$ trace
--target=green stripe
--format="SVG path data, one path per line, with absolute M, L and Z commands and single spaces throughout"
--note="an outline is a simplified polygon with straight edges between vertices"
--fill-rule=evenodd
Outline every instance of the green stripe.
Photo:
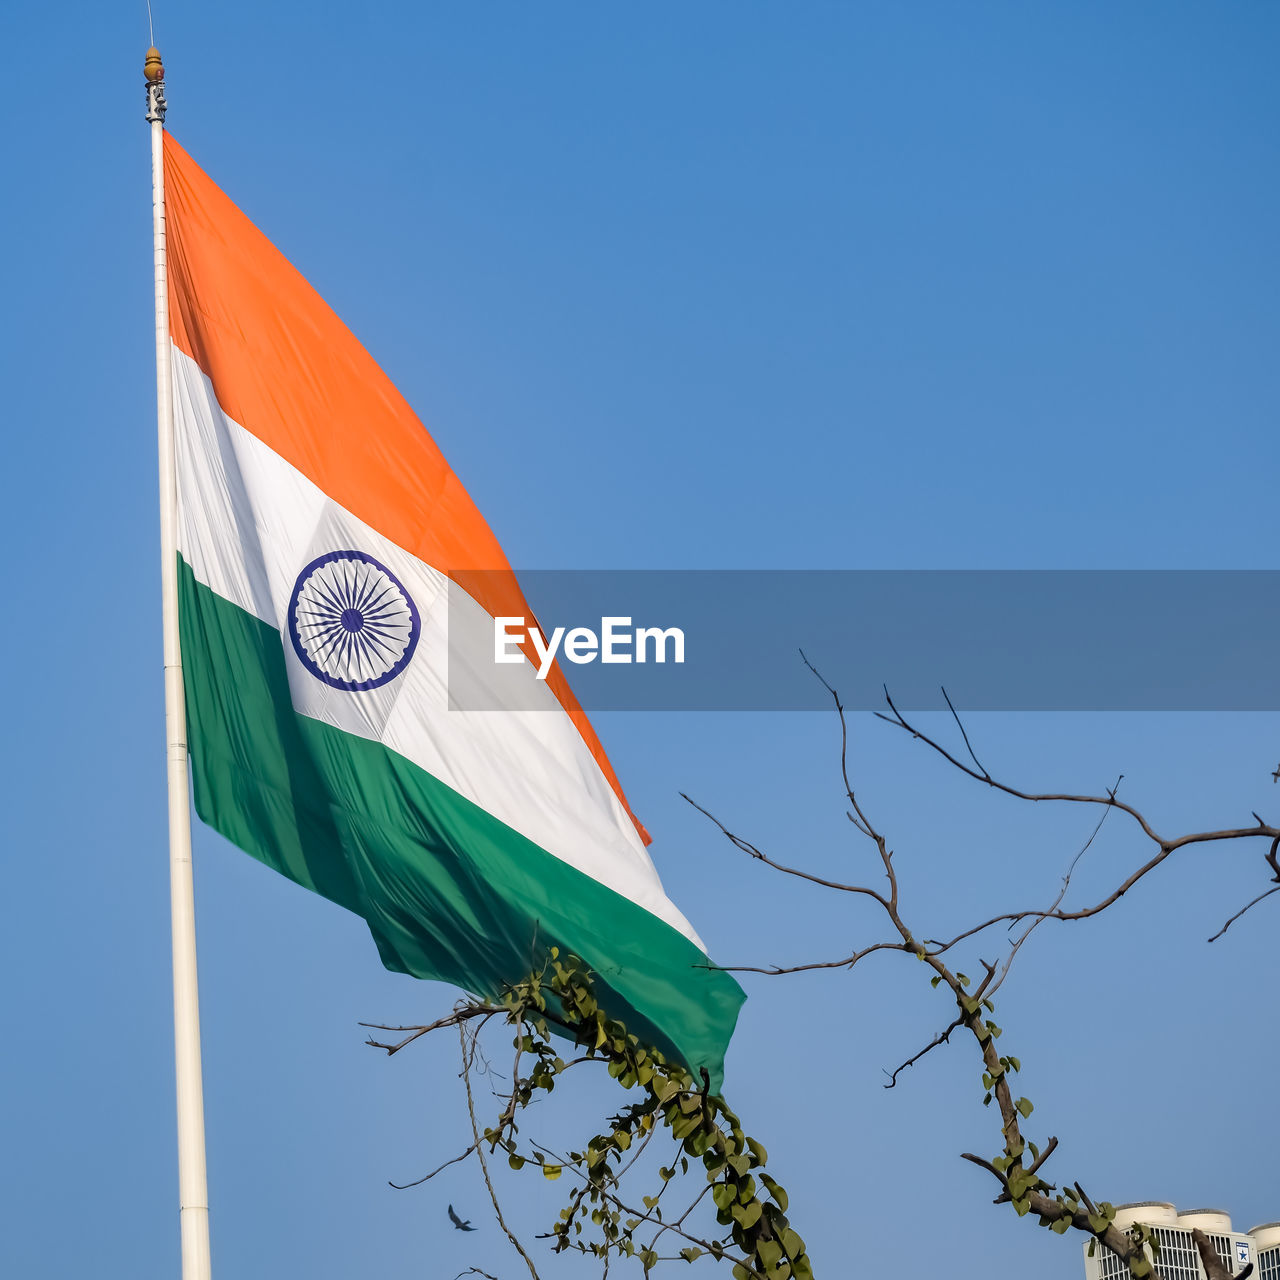
M 552 944 L 582 957 L 596 974 L 601 1006 L 635 1033 L 694 1067 L 705 1067 L 719 1089 L 725 1052 L 744 994 L 730 975 L 707 967 L 706 958 L 691 941 L 646 911 L 542 849 L 386 746 L 297 714 L 291 704 L 280 633 L 195 581 L 189 566 L 179 562 L 181 635 L 196 809 L 202 820 L 261 862 L 365 918 L 387 969 L 451 983 L 486 998 L 524 977 Z

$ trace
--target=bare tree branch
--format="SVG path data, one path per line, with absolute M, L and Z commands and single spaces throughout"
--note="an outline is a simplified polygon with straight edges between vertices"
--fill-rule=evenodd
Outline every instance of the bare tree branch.
M 982 762 L 946 688 L 941 691 L 964 744 L 963 752 L 951 750 L 910 723 L 884 690 L 890 714 L 877 713 L 878 718 L 919 740 L 964 775 L 1010 797 L 1028 802 L 1094 806 L 1099 811 L 1095 825 L 1068 865 L 1049 906 L 998 914 L 943 941 L 917 938 L 899 910 L 899 885 L 892 849 L 859 800 L 849 772 L 849 723 L 839 695 L 801 651 L 802 661 L 831 697 L 841 731 L 840 770 L 850 823 L 876 846 L 888 889 L 837 881 L 777 861 L 682 792 L 681 797 L 713 824 L 737 850 L 779 872 L 837 892 L 869 898 L 882 908 L 891 927 L 888 937 L 834 960 L 787 965 L 711 965 L 707 967 L 776 976 L 819 970 L 849 969 L 877 951 L 898 951 L 913 955 L 933 972 L 933 985 L 945 984 L 959 1012 L 931 1041 L 890 1073 L 885 1088 L 895 1088 L 902 1073 L 966 1028 L 973 1037 L 983 1067 L 984 1103 L 994 1103 L 1003 1150 L 991 1159 L 967 1152 L 961 1157 L 992 1175 L 1000 1185 L 995 1204 L 1011 1202 L 1019 1214 L 1033 1213 L 1044 1227 L 1082 1232 L 1106 1247 L 1139 1276 L 1154 1274 L 1146 1251 L 1153 1236 L 1146 1226 L 1115 1227 L 1113 1207 L 1103 1201 L 1102 1212 L 1078 1182 L 1047 1183 L 1039 1172 L 1058 1148 L 1058 1137 L 1050 1137 L 1043 1151 L 1023 1138 L 1023 1126 L 1034 1110 L 1028 1099 L 1015 1096 L 1010 1077 L 1022 1068 L 1017 1057 L 1002 1055 L 995 1044 L 1002 1031 L 990 1017 L 992 1002 L 1033 933 L 1047 920 L 1085 920 L 1109 908 L 1176 851 L 1189 846 L 1262 837 L 1270 842 L 1265 858 L 1276 883 L 1231 917 L 1210 941 L 1218 939 L 1251 908 L 1280 890 L 1280 829 L 1253 813 L 1256 825 L 1162 837 L 1138 807 L 1117 797 L 1123 774 L 1103 795 L 1027 791 L 996 778 Z M 539 1060 L 527 1081 L 520 1074 L 526 1024 L 519 1006 L 459 1005 L 451 1015 L 419 1028 L 366 1025 L 405 1035 L 398 1041 L 370 1044 L 392 1054 L 432 1030 L 457 1025 L 473 1145 L 410 1186 L 416 1186 L 475 1152 L 498 1222 L 536 1280 L 535 1265 L 505 1221 L 489 1175 L 483 1143 L 508 1149 L 516 1168 L 524 1161 L 515 1148 L 517 1110 L 526 1106 L 553 1052 L 540 1043 L 527 1050 Z M 566 1158 L 534 1140 L 538 1163 L 549 1157 L 581 1179 L 556 1230 L 536 1238 L 557 1240 L 556 1250 L 569 1249 L 603 1260 L 603 1277 L 608 1275 L 611 1247 L 619 1253 L 619 1213 L 630 1218 L 621 1237 L 632 1254 L 632 1230 L 644 1222 L 656 1228 L 641 1256 L 646 1274 L 661 1257 L 655 1247 L 667 1232 L 757 1275 L 750 1260 L 735 1258 L 725 1250 L 726 1240 L 707 1241 L 693 1234 L 684 1224 L 712 1189 L 710 1181 L 681 1213 L 661 1199 L 672 1184 L 671 1170 L 662 1170 L 663 1184 L 640 1210 L 624 1202 L 621 1180 L 645 1152 L 658 1127 L 644 1128 L 654 1117 L 633 1107 L 610 1120 L 611 1126 L 625 1125 L 631 1154 L 620 1137 L 612 1153 L 618 1168 L 598 1161 L 589 1177 L 577 1152 Z M 1094 844 L 1113 809 L 1122 812 L 1155 847 L 1147 859 L 1094 904 L 1068 911 L 1063 905 L 1081 859 Z M 475 1064 L 480 1030 L 498 1013 L 507 1016 L 517 1030 L 510 1093 L 494 1091 L 506 1104 L 495 1128 L 479 1131 L 469 1075 Z M 1003 959 L 978 959 L 985 974 L 976 986 L 950 965 L 948 952 L 998 924 L 1007 925 Z M 603 1242 L 586 1243 L 571 1236 L 588 1197 L 598 1205 L 592 1221 L 607 1223 Z M 1209 1280 L 1227 1280 L 1228 1275 L 1202 1232 L 1193 1233 Z M 559 1023 L 535 992 L 536 1025 L 545 1036 L 544 1020 Z M 778 1239 L 767 1215 L 753 1239 L 773 1245 Z M 675 1115 L 671 1093 L 657 1094 L 657 1099 Z M 706 1106 L 710 1086 L 704 1075 L 701 1105 Z M 751 1245 L 750 1258 L 760 1264 L 759 1243 Z M 465 1273 L 495 1279 L 474 1266 Z M 591 1147 L 593 1160 L 608 1148 Z M 556 1072 L 566 1067 L 556 1056 Z M 623 1071 L 629 1058 L 615 1063 Z
M 407 1184 L 398 1184 L 389 1180 L 387 1184 L 397 1190 L 408 1189 L 421 1185 L 433 1178 L 444 1169 L 465 1159 L 477 1150 L 475 1142 L 460 1154 L 445 1162 L 438 1167 L 422 1177 Z
M 978 771 L 985 780 L 990 781 L 992 777 L 977 758 L 969 739 L 967 732 L 944 686 L 940 686 L 944 698 L 955 722 L 960 731 L 969 755 Z
M 1280 842 L 1280 829 L 1259 820 L 1256 828 L 1236 828 L 1190 833 L 1171 839 L 1161 837 L 1137 808 L 1118 799 L 1113 790 L 1102 796 L 1072 793 L 1038 793 L 1025 791 L 1000 781 L 985 771 L 970 767 L 931 737 L 905 719 L 885 689 L 885 698 L 893 714 L 873 713 L 880 719 L 904 731 L 925 744 L 966 775 L 1012 797 L 1031 802 L 1057 802 L 1106 806 L 1126 813 L 1161 850 L 1161 856 L 1153 861 L 1152 866 L 1175 850 L 1190 844 L 1264 836 Z
M 866 956 L 881 951 L 904 951 L 909 949 L 901 942 L 879 942 L 838 960 L 817 962 L 809 962 L 791 966 L 772 965 L 768 966 L 728 965 L 709 964 L 705 966 L 728 972 L 751 972 L 771 976 L 777 976 L 807 971 L 838 968 L 849 969 Z
M 989 987 L 984 982 L 983 991 L 987 997 L 993 996 L 1003 983 L 1017 954 L 1032 934 L 1061 904 L 1069 888 L 1072 876 L 1080 860 L 1092 845 L 1111 812 L 1107 807 L 1102 813 L 1087 840 L 1072 860 L 1063 878 L 1061 886 L 1048 912 L 1037 915 L 1011 947 L 999 975 Z M 1111 792 L 1113 796 L 1118 788 L 1121 777 Z
M 883 858 L 887 856 L 882 838 L 863 810 L 855 795 L 848 771 L 848 726 L 844 707 L 837 692 L 813 665 L 801 649 L 800 655 L 805 665 L 831 695 L 841 725 L 841 772 L 847 797 L 854 810 L 850 818 L 861 832 L 877 843 Z
M 712 822 L 730 842 L 743 852 L 781 872 L 837 891 L 868 896 L 888 907 L 888 902 L 881 894 L 870 888 L 833 881 L 775 861 L 752 844 L 729 831 L 717 818 L 685 793 L 679 792 L 682 798 Z
M 896 1068 L 890 1075 L 889 1082 L 883 1086 L 886 1090 L 896 1087 L 897 1079 L 899 1074 L 919 1061 L 934 1049 L 945 1043 L 949 1042 L 951 1034 L 966 1023 L 964 1017 L 958 1017 L 921 1050 Z
M 384 1043 L 368 1038 L 366 1044 L 374 1048 L 383 1050 L 391 1056 L 419 1038 L 435 1030 L 454 1025 L 459 1026 L 473 1018 L 482 1017 L 486 1020 L 493 1015 L 505 1012 L 501 1007 L 484 1004 L 469 1004 L 456 1007 L 452 1013 L 427 1025 L 405 1026 L 361 1022 L 356 1025 L 371 1029 L 398 1032 L 411 1032 L 406 1037 L 395 1043 Z
M 1276 885 L 1257 896 L 1227 920 L 1219 931 L 1207 939 L 1211 943 L 1222 937 L 1233 924 L 1250 910 L 1254 906 L 1273 894 L 1280 892 L 1280 885 Z
M 1044 1163 L 1053 1153 L 1058 1145 L 1058 1138 L 1051 1135 L 1045 1147 L 1028 1168 L 1028 1173 L 1037 1173 L 1040 1168 Z
M 1143 1227 L 1122 1231 L 1114 1226 L 1113 1209 L 1101 1214 L 1078 1182 L 1062 1193 L 1041 1178 L 1040 1170 L 1059 1144 L 1053 1136 L 1042 1151 L 1024 1141 L 1021 1122 L 1032 1113 L 1030 1102 L 1013 1096 L 1009 1074 L 1021 1069 L 1018 1058 L 1001 1056 L 994 1045 L 1002 1030 L 984 1015 L 1030 937 L 1045 920 L 1084 920 L 1109 908 L 1178 849 L 1189 846 L 1262 837 L 1271 841 L 1265 858 L 1277 883 L 1230 919 L 1215 939 L 1251 907 L 1280 889 L 1280 830 L 1253 813 L 1256 826 L 1192 832 L 1173 837 L 1161 836 L 1139 808 L 1117 797 L 1123 774 L 1103 795 L 1027 791 L 997 779 L 981 762 L 965 726 L 945 688 L 942 695 L 964 742 L 965 760 L 907 720 L 885 689 L 890 715 L 876 713 L 880 719 L 922 741 L 961 773 L 1013 798 L 1034 803 L 1049 802 L 1095 806 L 1101 810 L 1094 827 L 1069 864 L 1053 900 L 1047 907 L 1000 913 L 943 941 L 919 942 L 899 912 L 898 881 L 886 839 L 865 815 L 848 774 L 848 725 L 841 697 L 801 652 L 802 660 L 831 696 L 841 727 L 841 770 L 853 825 L 876 844 L 890 886 L 887 895 L 865 885 L 835 882 L 774 860 L 684 795 L 739 850 L 777 870 L 836 891 L 869 897 L 881 905 L 901 942 L 882 941 L 840 959 L 789 966 L 717 966 L 772 976 L 824 969 L 850 968 L 865 956 L 884 949 L 912 953 L 934 970 L 934 985 L 945 982 L 961 1012 L 922 1049 L 890 1073 L 886 1088 L 895 1088 L 900 1074 L 965 1027 L 974 1035 L 983 1063 L 988 1102 L 996 1102 L 1005 1152 L 992 1161 L 968 1152 L 962 1157 L 998 1178 L 1001 1190 L 996 1202 L 1014 1201 L 1019 1213 L 1034 1212 L 1042 1225 L 1085 1232 L 1142 1274 L 1150 1266 Z M 1076 910 L 1062 908 L 1079 861 L 1095 842 L 1112 810 L 1121 810 L 1156 847 L 1148 859 L 1096 903 Z M 943 958 L 953 947 L 1002 922 L 1011 930 L 1024 924 L 1001 963 L 980 960 L 986 975 L 974 990 L 968 978 L 950 968 Z M 1202 1247 L 1201 1252 L 1210 1280 L 1222 1280 Z

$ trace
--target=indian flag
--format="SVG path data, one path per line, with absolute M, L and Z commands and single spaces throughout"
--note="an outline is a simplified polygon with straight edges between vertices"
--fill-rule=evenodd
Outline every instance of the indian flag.
M 373 359 L 302 277 L 170 136 L 164 142 L 170 320 L 179 498 L 180 631 L 196 810 L 206 823 L 266 865 L 364 918 L 387 968 L 491 996 L 528 973 L 552 945 L 578 955 L 595 971 L 602 1005 L 637 1034 L 720 1082 L 723 1058 L 744 994 L 730 976 L 710 966 L 699 936 L 665 894 L 607 755 L 558 668 L 542 683 L 529 663 L 518 705 L 478 712 L 449 708 L 449 628 L 467 635 L 492 637 L 494 617 L 533 617 L 495 537 L 427 431 Z

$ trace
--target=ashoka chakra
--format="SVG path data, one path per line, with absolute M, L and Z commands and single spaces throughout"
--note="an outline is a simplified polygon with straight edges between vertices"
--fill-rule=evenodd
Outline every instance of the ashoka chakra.
M 307 565 L 298 576 L 290 602 L 288 622 L 292 642 L 299 659 L 311 674 L 336 689 L 353 691 L 377 688 L 400 675 L 412 657 L 420 635 L 420 618 L 416 606 L 403 585 L 388 568 L 369 555 L 354 549 L 330 552 Z

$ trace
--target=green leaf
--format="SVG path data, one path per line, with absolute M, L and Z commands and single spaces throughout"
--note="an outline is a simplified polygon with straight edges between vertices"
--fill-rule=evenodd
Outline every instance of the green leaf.
M 519 1170 L 523 1168 L 526 1162 L 524 1158 L 516 1154 L 511 1154 L 508 1159 L 509 1166 L 515 1170 Z
M 556 1180 L 561 1176 L 562 1170 L 562 1166 L 555 1164 L 544 1164 L 543 1169 L 544 1176 L 549 1180 Z
M 788 1207 L 788 1197 L 786 1191 L 768 1174 L 761 1171 L 760 1176 L 761 1181 L 768 1191 L 770 1195 L 784 1212 Z
M 756 1245 L 756 1253 L 760 1260 L 765 1266 L 767 1270 L 772 1270 L 782 1261 L 783 1251 L 780 1241 L 767 1239 L 758 1241 Z
M 1021 1114 L 1024 1119 L 1028 1118 L 1031 1114 L 1034 1108 L 1032 1103 L 1027 1098 L 1023 1097 L 1018 1100 L 1016 1106 L 1016 1110 Z

